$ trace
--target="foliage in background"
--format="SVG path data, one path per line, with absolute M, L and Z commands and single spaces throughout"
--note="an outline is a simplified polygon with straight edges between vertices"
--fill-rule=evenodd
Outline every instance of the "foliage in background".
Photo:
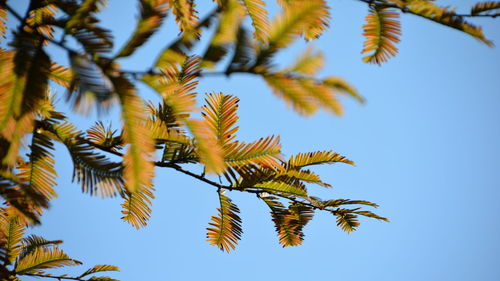
M 311 220 L 315 211 L 322 210 L 335 215 L 338 226 L 346 232 L 354 231 L 359 224 L 358 215 L 386 221 L 388 220 L 360 207 L 378 207 L 370 201 L 343 199 L 324 200 L 308 194 L 307 186 L 313 184 L 330 188 L 309 166 L 338 163 L 355 164 L 346 158 L 332 151 L 303 152 L 285 159 L 277 136 L 268 136 L 249 143 L 237 139 L 238 97 L 215 92 L 205 95 L 205 105 L 198 107 L 196 89 L 199 79 L 217 75 L 229 76 L 235 73 L 245 73 L 261 77 L 273 92 L 300 114 L 311 115 L 321 109 L 338 115 L 343 114 L 339 96 L 344 95 L 364 102 L 353 86 L 337 76 L 318 77 L 318 72 L 325 63 L 321 52 L 309 48 L 288 67 L 278 68 L 273 61 L 275 55 L 298 39 L 315 40 L 330 26 L 329 4 L 322 0 L 279 0 L 280 12 L 271 20 L 263 0 L 218 0 L 214 5 L 214 10 L 200 17 L 193 0 L 139 0 L 140 16 L 134 31 L 119 51 L 112 54 L 113 41 L 112 32 L 99 24 L 99 13 L 106 5 L 106 0 L 31 0 L 24 16 L 19 15 L 5 0 L 0 4 L 0 35 L 5 38 L 7 14 L 20 24 L 9 39 L 10 48 L 0 52 L 0 194 L 3 199 L 2 219 L 15 221 L 18 232 L 15 237 L 20 241 L 25 226 L 39 223 L 43 211 L 57 195 L 53 153 L 55 142 L 62 143 L 68 150 L 74 166 L 73 180 L 80 184 L 84 193 L 105 197 L 118 196 L 123 198 L 123 220 L 138 228 L 145 226 L 150 218 L 154 189 L 152 181 L 156 167 L 173 169 L 216 188 L 221 207 L 208 225 L 207 241 L 225 252 L 234 249 L 241 236 L 242 230 L 238 207 L 224 192 L 228 190 L 255 194 L 269 209 L 281 246 L 294 246 L 302 244 L 304 226 Z M 362 31 L 366 39 L 362 51 L 365 62 L 381 64 L 396 54 L 401 30 L 399 19 L 401 13 L 412 14 L 461 31 L 488 45 L 493 45 L 483 34 L 481 29 L 466 20 L 473 17 L 495 17 L 500 15 L 500 2 L 482 2 L 473 6 L 469 14 L 459 14 L 452 8 L 439 6 L 432 0 L 357 0 L 368 5 L 368 14 Z M 131 56 L 158 30 L 168 13 L 172 13 L 181 33 L 159 53 L 153 65 L 144 71 L 132 71 L 119 67 L 119 59 Z M 67 89 L 65 99 L 76 112 L 86 112 L 93 108 L 103 112 L 110 107 L 120 107 L 122 126 L 114 129 L 100 122 L 84 131 L 71 123 L 69 112 L 60 112 L 54 106 L 50 88 L 55 83 Z M 20 257 L 11 247 L 13 234 L 3 226 L 1 258 L 8 274 L 32 273 L 18 269 L 27 255 Z M 67 51 L 70 65 L 66 66 L 49 57 L 46 50 L 51 45 Z M 142 82 L 158 94 L 160 104 L 143 100 L 136 86 Z M 203 53 L 195 53 L 193 49 L 207 30 L 216 30 Z M 44 255 L 64 255 L 62 266 L 76 263 L 55 247 L 42 247 Z M 192 163 L 203 165 L 204 171 L 201 175 L 188 169 Z M 34 245 L 15 242 L 14 247 L 20 251 Z M 11 270 L 7 268 L 17 257 L 18 261 Z M 61 38 L 54 38 L 56 28 L 60 31 Z M 70 36 L 77 44 L 67 43 Z M 201 119 L 192 116 L 201 111 Z M 22 151 L 28 151 L 27 157 L 22 156 Z

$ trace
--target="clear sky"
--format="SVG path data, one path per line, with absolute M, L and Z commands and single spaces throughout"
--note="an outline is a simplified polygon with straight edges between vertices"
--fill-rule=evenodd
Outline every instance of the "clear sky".
M 500 250 L 500 127 L 500 47 L 489 48 L 469 36 L 410 15 L 402 16 L 403 33 L 399 55 L 381 67 L 361 62 L 362 27 L 367 10 L 366 4 L 350 0 L 330 1 L 332 9 L 332 28 L 312 45 L 325 52 L 327 63 L 323 73 L 341 76 L 353 84 L 367 99 L 366 106 L 349 99 L 343 99 L 346 114 L 340 118 L 321 112 L 307 119 L 297 115 L 272 93 L 262 80 L 252 76 L 236 75 L 230 78 L 210 78 L 202 81 L 198 92 L 222 91 L 240 97 L 240 138 L 247 141 L 273 134 L 281 135 L 284 154 L 333 149 L 355 161 L 358 166 L 336 165 L 316 168 L 335 189 L 310 188 L 311 193 L 327 198 L 365 199 L 381 204 L 378 213 L 391 219 L 391 224 L 362 218 L 360 230 L 348 235 L 336 227 L 334 217 L 326 213 L 317 213 L 314 219 L 305 229 L 306 239 L 301 247 L 282 248 L 279 244 L 266 206 L 250 194 L 228 194 L 241 209 L 244 235 L 236 250 L 228 255 L 205 242 L 206 227 L 218 204 L 217 194 L 213 188 L 170 170 L 157 169 L 156 186 L 153 214 L 149 226 L 138 231 L 120 220 L 120 199 L 104 199 L 81 194 L 79 185 L 71 182 L 72 165 L 68 154 L 60 144 L 56 154 L 59 197 L 44 216 L 42 225 L 32 231 L 51 239 L 64 239 L 63 249 L 89 266 L 107 263 L 119 266 L 123 271 L 112 276 L 125 281 L 154 280 L 262 280 L 423 281 L 496 281 L 500 280 L 499 254 Z M 111 0 L 103 15 L 104 24 L 113 29 L 118 49 L 133 29 L 137 13 L 135 0 Z M 177 33 L 169 17 L 169 22 L 135 57 L 122 61 L 125 67 L 143 70 Z M 478 19 L 489 38 L 500 44 L 500 19 Z M 284 62 L 291 61 L 306 44 L 301 42 L 277 58 Z M 437 1 L 462 7 L 465 12 L 475 1 Z M 57 61 L 66 62 L 65 55 L 58 50 L 51 50 Z M 87 118 L 75 117 L 83 129 L 89 124 Z M 27 1 L 10 1 L 20 9 Z M 207 4 L 199 4 L 201 14 L 208 11 Z

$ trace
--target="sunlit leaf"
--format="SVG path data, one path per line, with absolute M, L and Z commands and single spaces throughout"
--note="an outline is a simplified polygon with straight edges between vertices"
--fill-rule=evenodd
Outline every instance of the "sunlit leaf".
M 130 56 L 135 50 L 146 42 L 160 26 L 164 17 L 166 16 L 169 0 L 139 0 L 141 14 L 135 30 L 131 37 L 125 45 L 121 50 L 116 56 L 116 58 Z
M 399 36 L 401 35 L 399 19 L 399 14 L 392 9 L 375 6 L 370 9 L 370 13 L 366 17 L 366 23 L 363 27 L 364 32 L 363 33 L 366 39 L 364 43 L 364 48 L 361 53 L 371 53 L 362 59 L 366 62 L 380 64 L 387 61 L 391 56 L 395 56 L 397 52 L 397 49 L 394 44 L 400 41 Z
M 212 216 L 211 221 L 209 224 L 207 236 L 207 241 L 212 245 L 216 245 L 220 250 L 228 252 L 235 249 L 236 245 L 241 238 L 242 231 L 241 224 L 241 220 L 238 214 L 240 212 L 237 206 L 226 196 L 219 192 L 220 208 L 217 209 L 219 213 L 218 216 Z

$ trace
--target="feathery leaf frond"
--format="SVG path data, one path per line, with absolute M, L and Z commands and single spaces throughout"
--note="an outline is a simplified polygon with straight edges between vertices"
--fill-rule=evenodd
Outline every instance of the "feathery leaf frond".
M 21 259 L 34 251 L 39 248 L 46 248 L 61 244 L 63 240 L 48 240 L 42 237 L 33 234 L 23 239 L 22 244 L 22 251 L 19 256 L 19 259 Z
M 28 162 L 18 168 L 21 172 L 17 175 L 27 183 L 33 191 L 42 196 L 48 201 L 58 196 L 57 195 L 54 189 L 56 183 L 56 178 L 57 176 L 54 165 L 54 156 L 50 151 L 54 149 L 53 144 L 50 138 L 36 131 L 32 134 L 31 150 Z
M 6 256 L 9 263 L 13 263 L 22 251 L 22 238 L 24 234 L 25 230 L 24 226 L 20 223 L 17 217 L 11 214 L 7 213 L 2 209 L 2 213 L 0 216 L 0 231 L 2 232 L 2 236 L 6 253 Z
M 288 46 L 301 34 L 305 31 L 321 17 L 322 11 L 322 1 L 300 1 L 291 6 L 275 18 L 271 24 L 271 29 L 269 32 L 269 39 L 264 47 L 259 51 L 256 62 L 255 67 L 256 72 L 262 72 L 272 55 L 280 49 Z
M 226 0 L 219 17 L 219 23 L 217 29 L 214 34 L 211 42 L 203 57 L 202 66 L 209 68 L 214 68 L 216 63 L 222 59 L 226 54 L 229 46 L 235 43 L 237 39 L 237 35 L 240 24 L 244 18 L 245 12 L 239 0 Z
M 351 232 L 355 231 L 356 229 L 360 224 L 357 218 L 358 216 L 352 213 L 352 210 L 346 209 L 337 209 L 335 213 L 335 215 L 337 218 L 337 226 L 341 227 L 343 231 L 350 233 Z
M 0 43 L 5 37 L 5 36 L 7 29 L 6 23 L 7 17 L 7 13 L 6 9 L 4 5 L 0 4 Z
M 73 75 L 72 70 L 64 66 L 54 62 L 53 61 L 48 72 L 48 78 L 58 84 L 64 87 L 70 91 L 70 87 L 73 80 Z
M 220 208 L 216 208 L 219 212 L 218 216 L 212 216 L 211 220 L 213 221 L 208 224 L 212 227 L 208 227 L 207 240 L 211 245 L 216 245 L 220 250 L 228 252 L 235 249 L 236 245 L 241 238 L 242 231 L 241 224 L 241 220 L 238 214 L 240 211 L 238 207 L 226 196 L 219 192 Z
M 352 97 L 358 101 L 359 102 L 364 104 L 365 100 L 354 87 L 341 78 L 333 76 L 327 76 L 323 81 L 323 85 L 324 85 L 330 88 L 335 92 L 341 93 L 349 96 Z
M 127 190 L 124 191 L 124 197 L 125 201 L 121 205 L 123 209 L 122 212 L 123 216 L 122 219 L 137 229 L 146 226 L 148 221 L 151 216 L 152 208 L 151 210 L 152 200 L 154 197 L 153 193 L 154 189 L 152 185 L 145 185 L 139 190 L 132 193 Z
M 366 38 L 362 52 L 362 54 L 372 52 L 363 58 L 364 61 L 370 63 L 375 63 L 380 64 L 387 61 L 391 56 L 395 56 L 397 53 L 397 49 L 394 44 L 400 42 L 399 37 L 401 34 L 399 20 L 398 22 L 399 15 L 395 10 L 387 8 L 375 6 L 370 9 L 370 13 L 366 17 L 366 23 L 363 27 L 364 32 L 363 34 Z
M 471 15 L 489 15 L 500 16 L 500 2 L 496 1 L 489 1 L 487 2 L 481 2 L 474 5 L 471 9 Z
M 435 22 L 461 31 L 468 34 L 487 45 L 491 47 L 493 43 L 485 37 L 481 28 L 468 22 L 461 16 L 456 14 L 454 10 L 449 8 L 439 6 L 432 2 L 424 0 L 406 0 L 404 7 L 409 12 Z
M 170 0 L 139 0 L 141 14 L 135 30 L 131 37 L 115 58 L 130 56 L 135 50 L 146 42 L 160 26 L 166 14 Z
M 272 170 L 278 170 L 281 166 L 282 157 L 280 149 L 281 149 L 281 145 L 279 142 L 279 137 L 272 136 L 263 138 L 251 143 L 240 142 L 236 141 L 229 146 L 225 146 L 225 155 L 224 159 L 227 165 L 232 167 L 236 166 L 251 165 L 257 165 L 268 168 Z
M 195 9 L 196 5 L 193 0 L 169 0 L 172 11 L 175 16 L 176 23 L 177 23 L 181 32 L 190 32 L 197 25 L 198 21 L 197 11 Z
M 254 28 L 254 36 L 258 41 L 263 42 L 267 42 L 269 38 L 270 22 L 268 18 L 268 13 L 265 8 L 266 4 L 263 0 L 241 0 L 245 6 L 247 13 L 252 20 L 252 24 Z
M 324 55 L 320 52 L 316 52 L 310 47 L 303 53 L 299 57 L 294 63 L 293 65 L 284 70 L 284 72 L 288 72 L 297 73 L 305 75 L 315 75 L 324 65 Z
M 81 278 L 95 273 L 109 271 L 120 271 L 120 270 L 117 266 L 109 265 L 95 265 L 95 266 L 89 269 L 77 277 L 80 278 Z
M 87 136 L 89 140 L 93 143 L 112 151 L 120 150 L 122 147 L 122 142 L 120 136 L 116 136 L 116 130 L 112 130 L 110 123 L 107 127 L 100 121 L 97 121 L 92 127 L 87 130 Z
M 301 168 L 306 166 L 322 164 L 331 164 L 339 162 L 354 165 L 354 162 L 332 151 L 316 151 L 318 152 L 303 153 L 299 153 L 290 157 L 290 158 L 287 164 L 288 167 L 292 167 Z
M 304 226 L 312 219 L 313 214 L 313 210 L 309 207 L 302 205 L 291 204 L 288 209 L 274 196 L 269 196 L 263 197 L 259 197 L 266 203 L 271 210 L 271 216 L 278 234 L 279 242 L 283 247 L 297 246 L 303 243 L 304 235 L 302 231 Z
M 237 97 L 220 93 L 214 93 L 212 94 L 208 94 L 206 100 L 205 98 L 206 105 L 202 107 L 202 114 L 212 134 L 217 140 L 220 145 L 223 149 L 227 149 L 234 141 L 238 127 L 235 125 L 238 119 L 236 111 L 237 111 L 239 99 Z
M 80 265 L 82 262 L 72 259 L 65 253 L 61 250 L 57 248 L 38 248 L 18 261 L 15 271 L 17 274 L 36 273 L 40 272 L 40 270 L 60 267 L 74 265 Z
M 70 54 L 71 69 L 73 70 L 73 79 L 70 85 L 68 100 L 71 100 L 74 107 L 79 111 L 86 113 L 91 106 L 95 101 L 98 109 L 109 107 L 115 88 L 110 79 L 98 65 L 87 57 L 75 54 Z M 75 83 L 78 85 L 79 90 L 76 95 L 73 94 L 73 90 Z
M 154 143 L 151 137 L 151 133 L 146 126 L 145 107 L 141 98 L 136 94 L 134 85 L 124 76 L 111 78 L 119 96 L 122 106 L 123 128 L 123 140 L 124 144 L 129 144 L 128 149 L 124 157 L 124 172 L 125 186 L 130 193 L 138 192 L 143 188 L 149 189 L 152 184 L 152 178 L 154 174 L 153 155 L 154 149 Z

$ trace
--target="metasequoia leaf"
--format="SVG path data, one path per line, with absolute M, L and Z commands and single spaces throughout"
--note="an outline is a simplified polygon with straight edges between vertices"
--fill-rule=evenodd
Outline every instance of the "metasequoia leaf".
M 6 126 L 3 130 L 0 130 L 0 135 L 7 141 L 8 145 L 5 146 L 5 155 L 2 160 L 3 160 L 0 166 L 13 167 L 15 163 L 19 157 L 19 149 L 21 145 L 22 140 L 25 135 L 29 133 L 33 130 L 34 118 L 34 113 L 29 112 L 19 117 L 18 120 L 10 119 Z
M 54 62 L 52 62 L 52 63 L 49 70 L 48 71 L 48 78 L 58 84 L 69 90 L 71 85 L 71 83 L 73 80 L 73 74 L 70 69 L 64 66 Z
M 489 46 L 493 46 L 493 43 L 485 37 L 481 28 L 471 24 L 469 22 L 465 21 L 463 17 L 456 14 L 453 9 L 438 6 L 432 2 L 424 0 L 406 0 L 402 8 L 411 13 L 446 26 L 459 30 L 470 35 L 480 41 Z
M 17 217 L 11 214 L 2 212 L 0 216 L 0 231 L 1 231 L 7 258 L 9 263 L 13 263 L 22 251 L 22 238 L 24 234 L 25 230 L 24 226 L 19 222 Z
M 23 239 L 22 244 L 22 251 L 19 256 L 19 259 L 21 259 L 34 251 L 39 248 L 48 248 L 62 243 L 62 240 L 48 240 L 42 237 L 33 234 Z
M 104 8 L 107 4 L 107 0 L 84 0 L 82 4 L 78 6 L 78 9 L 76 9 L 67 22 L 66 27 L 67 30 L 71 30 L 73 28 L 78 27 L 81 23 L 85 22 L 85 19 Z
M 154 189 L 152 185 L 145 185 L 139 190 L 132 193 L 126 190 L 124 193 L 124 197 L 125 201 L 121 205 L 123 209 L 122 212 L 123 216 L 122 219 L 127 222 L 133 226 L 137 229 L 146 226 L 148 221 L 151 216 L 151 207 L 152 203 L 151 201 L 154 197 L 153 193 Z
M 331 187 L 331 185 L 324 182 L 320 179 L 319 175 L 316 174 L 309 170 L 302 170 L 294 169 L 293 168 L 281 172 L 276 175 L 280 177 L 284 176 L 302 181 L 302 182 L 313 183 L 317 184 L 323 187 Z
M 343 114 L 343 109 L 340 103 L 337 99 L 334 91 L 329 87 L 320 81 L 309 79 L 297 78 L 295 80 L 306 94 L 309 95 L 309 102 L 315 104 L 314 107 L 318 108 L 321 107 L 328 111 L 340 116 Z
M 76 54 L 70 54 L 71 67 L 74 72 L 74 77 L 75 81 L 73 82 L 78 84 L 79 91 L 75 96 L 70 88 L 69 92 L 68 100 L 71 100 L 74 106 L 78 111 L 87 112 L 91 105 L 95 103 L 98 109 L 105 108 L 109 106 L 114 95 L 113 94 L 115 87 L 109 78 L 97 64 L 88 58 L 88 57 Z
M 7 30 L 6 22 L 7 18 L 7 13 L 6 8 L 4 5 L 0 4 L 0 43 L 4 37 L 5 39 L 5 35 Z
M 349 205 L 353 204 L 362 205 L 367 205 L 373 207 L 378 207 L 378 205 L 374 203 L 368 201 L 362 200 L 339 199 L 334 199 L 336 200 L 332 200 L 322 201 L 321 204 L 322 206 L 333 207 L 338 207 L 344 205 Z
M 252 24 L 254 28 L 254 36 L 258 41 L 263 42 L 267 42 L 269 37 L 270 22 L 269 22 L 267 9 L 265 9 L 266 3 L 261 0 L 241 0 L 245 6 L 247 14 L 249 15 L 252 21 Z
M 116 135 L 116 130 L 111 129 L 111 124 L 105 126 L 101 121 L 97 121 L 92 127 L 87 130 L 87 136 L 90 141 L 100 147 L 113 151 L 119 150 L 122 148 L 122 144 L 121 137 Z
M 83 273 L 79 276 L 77 277 L 80 278 L 85 277 L 85 276 L 100 272 L 111 271 L 119 271 L 121 270 L 117 267 L 112 265 L 95 265 L 95 266 L 89 269 Z
M 399 36 L 401 35 L 399 19 L 399 14 L 392 9 L 375 6 L 376 7 L 371 7 L 370 12 L 366 17 L 366 23 L 363 27 L 365 39 L 363 53 L 372 53 L 362 58 L 366 62 L 380 64 L 387 61 L 391 56 L 395 56 L 397 52 L 397 49 L 394 44 L 399 42 Z
M 61 250 L 57 248 L 37 248 L 37 249 L 24 257 L 18 261 L 15 271 L 18 274 L 37 273 L 43 269 L 56 268 L 65 266 L 76 265 L 82 264 L 79 261 L 72 259 L 65 253 Z
M 387 218 L 383 217 L 382 217 L 372 212 L 368 211 L 354 211 L 354 213 L 365 216 L 366 217 L 374 218 L 380 220 L 388 222 L 390 221 Z
M 292 246 L 297 246 L 303 243 L 304 235 L 302 231 L 304 226 L 312 219 L 313 211 L 310 207 L 302 205 L 292 204 L 287 208 L 273 196 L 259 196 L 268 206 L 271 210 L 271 216 L 278 234 L 279 242 L 283 247 Z
M 65 122 L 49 125 L 47 128 L 53 135 L 67 147 L 73 161 L 73 173 L 72 180 L 81 184 L 82 192 L 87 193 L 91 195 L 98 194 L 102 197 L 111 197 L 122 192 L 124 182 L 123 177 L 123 167 L 121 163 L 113 162 L 103 155 L 95 152 L 94 149 L 84 137 L 82 133 L 71 123 L 64 121 Z
M 130 193 L 139 192 L 142 188 L 149 189 L 152 184 L 152 178 L 154 174 L 153 153 L 155 151 L 154 144 L 151 134 L 146 125 L 145 107 L 143 101 L 136 93 L 134 85 L 122 75 L 118 77 L 113 77 L 112 81 L 122 104 L 123 132 L 123 140 L 124 144 L 128 144 L 128 149 L 123 158 L 125 186 Z
M 2 136 L 10 142 L 7 154 L 2 162 L 4 165 L 13 166 L 18 156 L 18 150 L 23 136 L 30 131 L 33 122 L 34 116 L 39 106 L 46 98 L 48 84 L 46 71 L 50 66 L 50 61 L 48 56 L 39 45 L 36 49 L 32 35 L 23 33 L 16 38 L 15 46 L 20 49 L 15 52 L 0 51 L 0 78 L 3 78 L 0 87 L 3 91 L 0 97 L 0 136 Z
M 471 9 L 471 15 L 478 15 L 482 14 L 489 15 L 500 15 L 500 11 L 497 10 L 500 9 L 500 2 L 496 1 L 487 1 L 489 2 L 484 2 L 476 3 Z
M 199 156 L 200 160 L 205 166 L 206 171 L 210 173 L 221 173 L 225 167 L 222 150 L 217 141 L 217 137 L 211 132 L 205 120 L 196 120 L 187 118 L 192 112 L 196 111 L 196 93 L 193 91 L 198 83 L 199 65 L 200 59 L 196 57 L 188 57 L 183 63 L 180 71 L 175 67 L 171 67 L 163 70 L 163 80 L 158 81 L 154 76 L 147 76 L 143 77 L 143 81 L 161 94 L 166 104 L 171 107 L 175 115 L 179 117 L 179 121 L 185 125 L 194 137 L 196 144 L 196 151 Z
M 212 94 L 208 94 L 205 99 L 206 105 L 202 107 L 202 114 L 212 135 L 216 138 L 218 143 L 222 146 L 223 149 L 227 149 L 234 141 L 238 127 L 235 125 L 238 119 L 236 112 L 237 111 L 239 99 L 237 97 L 230 95 L 226 95 L 222 93 L 214 93 Z
M 216 138 L 208 128 L 208 123 L 204 120 L 187 119 L 185 122 L 186 125 L 196 141 L 196 151 L 199 156 L 201 163 L 205 165 L 205 172 L 210 173 L 214 173 L 219 174 L 223 172 L 226 167 L 224 160 L 223 154 L 223 150 L 218 143 Z
M 353 97 L 359 102 L 364 104 L 365 100 L 354 87 L 341 78 L 332 76 L 328 76 L 323 80 L 323 84 L 328 87 L 331 88 L 334 92 L 338 92 Z
M 216 245 L 220 250 L 228 252 L 235 249 L 236 245 L 241 238 L 242 231 L 241 224 L 241 220 L 238 214 L 240 211 L 238 207 L 226 196 L 219 192 L 220 208 L 216 208 L 219 212 L 218 216 L 212 216 L 211 221 L 209 224 L 212 227 L 208 227 L 207 240 L 211 245 Z
M 41 6 L 29 11 L 29 15 L 26 21 L 27 25 L 24 26 L 25 31 L 31 32 L 33 28 L 40 34 L 46 38 L 53 39 L 53 34 L 54 30 L 51 24 L 55 22 L 55 16 L 58 11 L 57 7 L 53 4 L 47 4 L 49 5 L 42 4 Z
M 267 75 L 263 77 L 266 82 L 271 88 L 274 94 L 283 99 L 288 103 L 291 104 L 294 110 L 303 115 L 310 115 L 316 112 L 318 104 L 315 100 L 310 94 L 297 80 L 293 78 L 280 75 Z
M 335 215 L 337 218 L 337 226 L 341 227 L 343 231 L 350 233 L 351 232 L 355 231 L 356 229 L 360 224 L 357 219 L 358 216 L 354 214 L 351 211 L 353 210 L 343 209 L 340 209 L 336 210 Z
M 316 151 L 318 152 L 303 153 L 299 153 L 295 155 L 291 156 L 286 166 L 293 167 L 299 167 L 301 168 L 306 166 L 322 164 L 331 164 L 339 162 L 350 164 L 354 166 L 354 162 L 332 151 Z
M 198 84 L 198 80 L 200 72 L 200 58 L 196 57 L 185 57 L 187 58 L 180 63 L 180 69 L 176 64 L 161 69 L 162 75 L 146 75 L 142 77 L 142 81 L 152 88 L 161 95 L 165 104 L 172 108 L 174 114 L 179 117 L 181 122 L 191 114 L 191 113 L 196 111 L 196 92 L 194 92 Z
M 284 72 L 293 72 L 305 75 L 316 75 L 319 70 L 324 67 L 324 55 L 320 52 L 315 52 L 311 47 L 305 50 L 294 63 L 293 65 L 285 69 Z
M 253 185 L 252 187 L 257 187 L 257 188 L 271 192 L 282 193 L 291 195 L 302 196 L 307 196 L 307 191 L 305 185 L 302 183 L 293 179 L 287 178 L 277 178 L 272 180 L 258 183 Z M 244 182 L 240 183 L 243 187 Z
M 214 34 L 211 42 L 203 57 L 203 61 L 202 65 L 207 68 L 213 68 L 217 62 L 221 60 L 226 54 L 229 46 L 235 43 L 237 38 L 238 29 L 244 17 L 245 12 L 242 6 L 238 0 L 226 0 L 220 13 L 219 18 L 219 23 L 216 31 Z
M 0 195 L 3 199 L 8 204 L 10 212 L 18 217 L 21 223 L 26 224 L 39 224 L 39 217 L 42 211 L 42 208 L 48 208 L 48 203 L 47 198 L 37 193 L 28 185 L 14 175 L 6 171 L 0 171 Z
M 216 11 L 208 15 L 204 20 L 203 20 L 194 27 L 190 29 L 186 30 L 179 36 L 177 40 L 172 43 L 160 53 L 153 67 L 162 69 L 167 68 L 172 65 L 184 63 L 188 57 L 188 53 L 194 45 L 197 40 L 198 42 L 203 27 L 209 27 L 213 18 L 218 14 Z
M 324 31 L 329 27 L 329 22 L 331 18 L 329 10 L 330 10 L 329 6 L 328 6 L 326 1 L 322 0 L 277 0 L 278 4 L 285 10 L 292 8 L 296 5 L 300 5 L 303 2 L 316 2 L 319 6 L 318 15 L 317 19 L 308 26 L 304 31 L 303 35 L 306 40 L 313 40 L 319 38 Z
M 193 0 L 169 0 L 170 6 L 175 17 L 176 22 L 178 25 L 181 32 L 189 32 L 194 29 L 198 22 L 197 12 L 195 9 L 195 4 Z
M 268 168 L 272 170 L 280 170 L 282 158 L 281 151 L 281 145 L 279 142 L 279 137 L 271 136 L 269 137 L 263 138 L 251 143 L 239 142 L 235 141 L 232 145 L 224 147 L 225 153 L 224 160 L 229 167 L 248 165 L 257 165 Z
M 57 196 L 55 190 L 57 174 L 55 170 L 54 163 L 55 163 L 54 156 L 50 151 L 54 150 L 53 144 L 50 138 L 40 133 L 43 130 L 39 129 L 33 133 L 30 147 L 29 162 L 17 168 L 21 171 L 17 175 L 27 183 L 33 191 L 41 195 L 49 201 Z
M 120 191 L 124 184 L 123 175 L 123 168 L 121 163 L 113 162 L 106 157 L 93 151 L 93 148 L 86 143 L 80 141 L 76 141 L 68 147 L 73 160 L 74 165 L 73 176 L 72 180 L 81 183 L 82 189 L 83 192 L 92 195 L 100 193 L 101 197 L 111 197 Z
M 139 6 L 141 14 L 135 30 L 131 37 L 115 58 L 130 56 L 137 48 L 145 43 L 161 25 L 162 21 L 166 14 L 170 0 L 139 0 Z
M 107 29 L 94 25 L 98 20 L 92 17 L 90 17 L 84 21 L 84 24 L 76 29 L 69 32 L 84 48 L 87 53 L 92 54 L 102 53 L 106 53 L 111 51 L 113 47 L 113 39 L 111 31 Z
M 269 40 L 265 46 L 259 51 L 255 67 L 255 72 L 262 72 L 267 64 L 272 55 L 280 49 L 288 46 L 301 34 L 309 27 L 316 22 L 322 13 L 322 5 L 321 1 L 300 1 L 291 6 L 275 18 L 271 24 L 271 29 L 269 32 Z

